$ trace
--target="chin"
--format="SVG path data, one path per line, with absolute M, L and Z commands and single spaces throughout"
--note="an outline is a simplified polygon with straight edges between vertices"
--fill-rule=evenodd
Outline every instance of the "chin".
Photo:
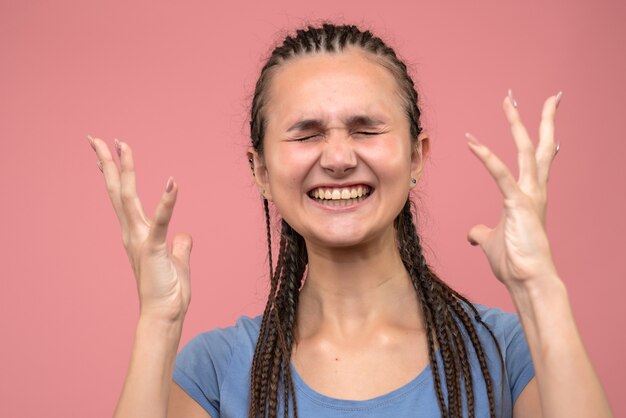
M 340 249 L 340 248 L 344 249 L 354 247 L 358 247 L 364 244 L 364 240 L 358 240 L 342 239 L 332 240 L 328 240 L 322 241 L 318 241 L 318 245 L 331 249 Z
M 342 229 L 337 229 L 334 233 L 323 232 L 313 233 L 305 236 L 305 240 L 309 241 L 320 247 L 329 248 L 341 248 L 358 247 L 368 243 L 372 238 L 371 234 L 367 234 L 364 230 L 354 230 L 349 232 Z

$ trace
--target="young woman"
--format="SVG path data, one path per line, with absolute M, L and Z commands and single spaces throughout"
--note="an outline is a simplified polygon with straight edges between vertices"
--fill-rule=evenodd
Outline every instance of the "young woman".
M 182 324 L 190 301 L 189 264 L 192 241 L 188 234 L 175 234 L 170 252 L 165 238 L 177 196 L 177 184 L 170 178 L 152 221 L 146 217 L 136 193 L 132 151 L 127 143 L 115 142 L 120 162 L 119 169 L 103 139 L 90 138 L 122 228 L 123 240 L 138 283 L 141 310 L 129 369 L 115 417 L 340 417 L 611 417 L 609 406 L 582 343 L 572 315 L 566 290 L 553 262 L 545 229 L 546 190 L 551 162 L 559 149 L 554 140 L 554 118 L 561 94 L 547 98 L 543 108 L 538 145 L 534 146 L 520 119 L 516 103 L 509 91 L 502 104 L 519 152 L 519 179 L 485 146 L 468 134 L 468 148 L 484 165 L 502 191 L 504 207 L 500 221 L 493 229 L 480 224 L 470 229 L 467 240 L 483 249 L 496 277 L 509 289 L 519 315 L 471 303 L 440 280 L 425 261 L 412 217 L 410 192 L 419 180 L 429 151 L 429 136 L 421 127 L 417 93 L 404 64 L 382 40 L 356 27 L 326 24 L 297 31 L 272 52 L 257 82 L 251 113 L 251 144 L 247 156 L 262 196 L 267 220 L 271 288 L 264 314 L 255 318 L 241 317 L 236 325 L 199 334 L 177 354 Z M 272 264 L 269 201 L 282 216 L 280 246 L 275 269 Z

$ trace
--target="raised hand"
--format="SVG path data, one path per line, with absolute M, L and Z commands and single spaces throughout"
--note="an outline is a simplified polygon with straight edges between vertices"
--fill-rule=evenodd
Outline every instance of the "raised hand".
M 185 233 L 176 234 L 173 239 L 171 252 L 168 251 L 167 238 L 168 225 L 172 216 L 178 189 L 174 179 L 170 177 L 152 220 L 146 216 L 136 190 L 136 179 L 132 151 L 126 143 L 115 140 L 115 146 L 120 162 L 120 167 L 116 164 L 108 147 L 103 140 L 89 136 L 88 139 L 98 158 L 98 166 L 103 173 L 107 191 L 121 226 L 123 243 L 132 267 L 137 284 L 140 303 L 140 311 L 142 316 L 171 321 L 182 321 L 189 305 L 191 295 L 190 288 L 190 255 L 192 247 L 192 237 Z
M 556 277 L 556 272 L 545 227 L 545 218 L 547 198 L 547 185 L 551 164 L 558 150 L 554 140 L 554 120 L 561 93 L 550 97 L 544 103 L 539 131 L 538 147 L 534 146 L 520 118 L 516 103 L 509 89 L 509 95 L 504 99 L 503 108 L 511 129 L 518 151 L 519 177 L 517 181 L 503 162 L 484 145 L 480 143 L 470 134 L 466 134 L 469 148 L 484 165 L 496 182 L 503 196 L 503 210 L 498 224 L 493 228 L 480 224 L 470 228 L 467 238 L 472 245 L 480 245 L 485 254 L 496 277 L 509 288 L 531 284 L 535 281 Z

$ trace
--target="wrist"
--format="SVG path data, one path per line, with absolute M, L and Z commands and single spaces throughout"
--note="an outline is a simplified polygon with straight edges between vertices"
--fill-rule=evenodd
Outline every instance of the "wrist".
M 179 338 L 182 331 L 183 323 L 183 318 L 177 319 L 171 319 L 142 313 L 139 318 L 137 328 L 148 332 L 152 334 L 156 334 L 167 337 Z
M 508 287 L 508 290 L 516 307 L 519 314 L 523 316 L 529 315 L 532 317 L 540 316 L 550 312 L 555 313 L 563 308 L 567 308 L 569 301 L 566 287 L 562 280 L 556 275 L 551 275 L 517 285 Z
M 183 323 L 186 313 L 186 309 L 174 308 L 170 306 L 163 306 L 156 304 L 140 303 L 140 319 L 143 319 L 148 322 L 167 324 L 174 325 Z
M 507 289 L 513 298 L 530 298 L 534 299 L 562 293 L 566 290 L 565 285 L 558 275 L 555 273 L 553 274 L 549 274 L 544 276 L 526 280 L 520 283 L 514 283 L 507 286 Z

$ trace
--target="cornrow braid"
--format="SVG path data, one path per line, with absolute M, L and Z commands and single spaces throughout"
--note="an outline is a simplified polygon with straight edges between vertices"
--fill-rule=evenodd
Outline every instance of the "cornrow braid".
M 276 269 L 272 269 L 271 234 L 271 227 L 269 209 L 267 200 L 263 199 L 266 221 L 268 247 L 269 251 L 268 255 L 271 285 L 267 304 L 264 311 L 260 328 L 260 332 L 253 359 L 251 369 L 261 373 L 260 379 L 257 375 L 252 372 L 250 386 L 253 393 L 260 393 L 264 399 L 267 394 L 267 386 L 259 382 L 267 382 L 267 365 L 271 358 L 271 350 L 262 351 L 262 347 L 271 345 L 269 341 L 273 341 L 275 337 L 269 338 L 268 323 L 274 303 L 275 294 L 278 282 L 278 278 L 281 274 L 284 263 L 284 252 L 286 243 L 284 239 L 280 240 L 279 254 Z M 249 416 L 255 416 L 265 410 L 265 403 L 261 406 L 252 402 L 249 411 Z M 262 361 L 263 366 L 259 366 Z
M 486 355 L 472 319 L 486 327 L 495 343 L 499 354 L 503 380 L 504 364 L 497 340 L 472 303 L 466 298 L 446 285 L 432 270 L 425 260 L 411 210 L 411 202 L 408 198 L 403 208 L 394 221 L 398 248 L 404 265 L 408 272 L 419 301 L 425 323 L 429 360 L 433 374 L 436 395 L 442 418 L 459 417 L 463 414 L 463 397 L 466 401 L 468 417 L 475 418 L 475 403 L 469 355 L 471 346 L 477 357 L 485 383 L 491 418 L 496 418 L 493 385 L 487 363 Z M 291 352 L 296 334 L 298 296 L 308 261 L 304 239 L 286 221 L 282 220 L 278 258 L 275 269 L 272 268 L 272 252 L 271 219 L 267 200 L 263 199 L 266 220 L 269 266 L 271 284 L 251 367 L 249 418 L 265 417 L 276 418 L 278 413 L 278 394 L 283 393 L 283 417 L 288 417 L 290 399 L 293 409 L 293 416 L 297 418 L 297 406 L 290 365 Z M 262 158 L 264 150 L 264 139 L 267 126 L 266 107 L 268 93 L 274 70 L 295 56 L 317 53 L 340 53 L 348 47 L 360 48 L 389 70 L 397 82 L 404 110 L 409 123 L 409 131 L 413 145 L 421 131 L 417 92 L 404 62 L 396 56 L 395 51 L 369 31 L 362 31 L 354 25 L 338 25 L 324 23 L 320 26 L 297 30 L 294 36 L 288 36 L 272 52 L 262 69 L 256 84 L 252 102 L 250 124 L 251 144 Z M 469 337 L 469 343 L 462 338 L 462 329 Z M 437 356 L 437 346 L 441 355 L 442 365 Z M 443 389 L 445 383 L 447 399 Z
M 264 416 L 277 417 L 278 391 L 283 388 L 284 416 L 288 416 L 289 403 L 290 396 L 294 410 L 294 417 L 297 417 L 297 405 L 290 367 L 290 359 L 295 327 L 298 297 L 307 260 L 304 239 L 283 220 L 282 225 L 278 263 L 272 278 L 270 292 L 260 329 L 260 335 L 255 351 L 251 372 L 251 385 L 252 399 L 248 416 Z M 271 235 L 267 246 L 271 252 Z M 265 215 L 269 220 L 269 210 Z M 266 336 L 262 341 L 261 336 Z
M 416 231 L 411 210 L 411 202 L 408 198 L 396 222 L 399 245 L 401 249 L 401 256 L 419 295 L 422 290 L 425 294 L 420 298 L 427 323 L 433 318 L 432 311 L 436 312 L 444 318 L 439 320 L 444 323 L 448 332 L 460 336 L 460 322 L 469 336 L 473 348 L 477 356 L 487 391 L 490 411 L 490 417 L 495 418 L 495 399 L 493 393 L 493 385 L 484 350 L 467 308 L 474 314 L 474 318 L 487 328 L 496 346 L 500 359 L 502 373 L 504 368 L 500 347 L 491 330 L 482 320 L 474 305 L 466 298 L 453 290 L 440 279 L 436 275 L 427 265 L 421 249 L 420 241 Z M 451 372 L 444 373 L 446 377 L 446 385 L 448 393 L 448 406 L 451 416 L 461 416 L 461 409 L 455 414 L 455 409 L 460 407 L 461 403 L 457 393 L 461 386 L 460 376 L 452 371 L 469 369 L 468 351 L 461 339 L 457 337 L 453 338 L 454 345 L 450 346 L 448 339 L 444 337 L 445 341 L 440 340 L 444 333 L 438 330 L 437 335 L 441 353 L 446 369 L 446 360 L 456 362 Z M 471 371 L 462 371 L 468 406 L 468 416 L 473 417 L 474 399 L 471 376 Z M 442 402 L 439 389 L 438 394 L 442 416 L 446 416 L 446 405 Z M 447 377 L 456 374 L 456 379 L 449 383 Z M 431 355 L 431 364 L 434 370 L 438 370 L 438 366 L 434 366 L 433 361 L 434 355 Z M 500 387 L 504 387 L 504 375 L 502 374 Z M 415 263 L 416 259 L 419 266 L 416 275 Z M 429 351 L 433 350 L 433 346 L 429 342 Z M 437 302 L 441 306 L 434 306 Z M 452 349 L 452 353 L 445 352 Z
M 283 372 L 282 377 L 282 381 L 284 396 L 284 410 L 286 415 L 288 411 L 288 402 L 290 389 L 295 410 L 296 404 L 291 373 L 289 368 L 294 331 L 296 326 L 296 317 L 298 297 L 304 272 L 307 262 L 305 245 L 302 237 L 298 234 L 283 220 L 282 223 L 285 237 L 288 242 L 285 253 L 286 267 L 284 278 L 287 280 L 282 281 L 276 297 L 277 315 L 280 321 L 284 326 L 283 333 L 284 337 L 283 342 L 283 352 L 284 360 L 281 365 Z

